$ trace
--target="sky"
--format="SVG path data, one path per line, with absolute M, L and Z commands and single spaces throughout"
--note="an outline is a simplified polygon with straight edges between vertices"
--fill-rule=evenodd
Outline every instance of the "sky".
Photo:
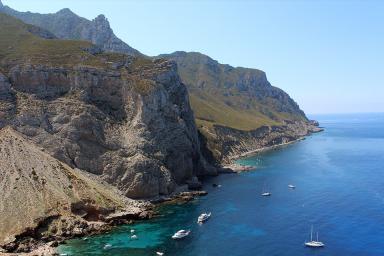
M 153 56 L 178 50 L 203 52 L 222 63 L 238 66 L 261 69 L 265 71 L 271 84 L 285 90 L 300 106 L 308 114 L 329 113 L 384 112 L 384 1 L 330 0 L 304 1 L 294 0 L 290 1 L 212 0 L 88 0 L 2 0 L 3 4 L 8 5 L 16 10 L 46 13 L 53 13 L 63 8 L 69 8 L 79 15 L 92 20 L 99 14 L 104 14 L 108 19 L 116 35 L 131 46 L 145 54 Z

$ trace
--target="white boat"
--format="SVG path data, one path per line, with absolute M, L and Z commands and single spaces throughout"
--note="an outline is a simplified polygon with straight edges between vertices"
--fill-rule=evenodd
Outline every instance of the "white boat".
M 176 232 L 172 237 L 174 239 L 181 239 L 189 235 L 190 234 L 190 230 L 180 230 Z
M 262 196 L 271 196 L 271 194 L 266 188 L 265 184 L 264 183 L 263 189 L 261 195 Z
M 297 187 L 291 184 L 289 184 L 288 187 L 292 189 L 295 189 Z
M 207 213 L 202 213 L 198 218 L 198 219 L 197 223 L 201 224 L 203 223 L 209 219 L 211 215 L 211 212 Z
M 112 248 L 112 245 L 110 244 L 105 244 L 103 248 L 103 249 L 107 250 L 105 249 L 108 249 Z
M 136 230 L 132 229 L 131 228 L 130 233 L 134 233 L 135 231 Z
M 317 232 L 317 236 L 316 240 L 313 240 L 313 225 L 311 228 L 311 238 L 309 242 L 305 242 L 305 246 L 309 247 L 316 248 L 324 247 L 326 245 L 323 242 L 319 241 L 318 237 L 318 233 Z
M 132 235 L 130 238 L 134 240 L 138 239 L 137 235 Z
M 156 256 L 157 255 L 161 256 L 165 254 L 162 252 L 156 252 Z

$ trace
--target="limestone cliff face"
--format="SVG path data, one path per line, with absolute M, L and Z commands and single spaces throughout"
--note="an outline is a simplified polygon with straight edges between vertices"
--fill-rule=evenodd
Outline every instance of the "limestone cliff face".
M 124 63 L 114 64 L 114 68 L 102 69 L 75 66 L 71 68 L 56 67 L 41 65 L 18 65 L 9 69 L 7 77 L 0 75 L 0 96 L 6 103 L 0 105 L 1 125 L 8 124 L 27 136 L 47 150 L 50 154 L 73 167 L 79 168 L 101 176 L 110 183 L 115 185 L 129 197 L 136 198 L 146 198 L 171 193 L 178 186 L 198 175 L 210 173 L 215 173 L 215 169 L 210 169 L 201 154 L 193 113 L 190 107 L 186 87 L 181 82 L 177 73 L 176 64 L 170 61 L 158 60 L 139 67 L 136 59 L 127 57 Z

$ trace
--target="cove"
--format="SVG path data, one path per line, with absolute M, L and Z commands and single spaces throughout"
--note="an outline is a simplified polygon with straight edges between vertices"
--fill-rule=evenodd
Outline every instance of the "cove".
M 205 189 L 210 193 L 206 196 L 187 204 L 166 206 L 160 209 L 161 216 L 152 220 L 119 227 L 109 233 L 90 237 L 86 240 L 71 240 L 59 247 L 59 252 L 74 255 L 155 255 L 157 250 L 169 255 L 334 255 L 384 255 L 383 241 L 384 229 L 384 114 L 352 114 L 350 115 L 323 115 L 314 117 L 325 127 L 325 131 L 311 136 L 300 142 L 255 156 L 240 160 L 240 163 L 255 166 L 255 170 L 246 173 L 221 175 L 205 181 Z M 325 247 L 321 249 L 312 249 L 304 247 L 304 241 L 308 240 L 311 224 L 319 232 L 319 239 L 325 243 Z M 175 241 L 170 238 L 173 233 L 180 229 L 191 229 L 191 235 L 182 241 Z M 212 217 L 203 225 L 199 226 L 196 221 L 199 214 L 206 211 L 212 212 Z M 265 183 L 273 196 L 265 198 L 260 195 Z M 138 239 L 133 241 L 130 237 L 130 229 L 134 229 Z M 102 249 L 107 242 L 113 247 L 107 250 Z M 288 188 L 288 184 L 297 185 L 294 190 Z M 212 183 L 223 185 L 218 188 L 213 188 Z

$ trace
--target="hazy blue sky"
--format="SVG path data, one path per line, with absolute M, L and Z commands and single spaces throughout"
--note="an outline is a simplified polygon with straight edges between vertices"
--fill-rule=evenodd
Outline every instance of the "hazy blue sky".
M 18 10 L 47 13 L 68 7 L 81 16 L 91 19 L 101 13 L 107 16 L 115 33 L 122 39 L 133 47 L 148 55 L 156 55 L 162 53 L 168 53 L 178 50 L 197 51 L 207 54 L 222 63 L 261 69 L 265 71 L 272 84 L 287 91 L 307 113 L 374 112 L 384 111 L 384 1 L 321 1 L 259 1 L 199 0 L 195 1 L 167 0 L 136 0 L 98 0 L 3 0 L 3 3 Z

